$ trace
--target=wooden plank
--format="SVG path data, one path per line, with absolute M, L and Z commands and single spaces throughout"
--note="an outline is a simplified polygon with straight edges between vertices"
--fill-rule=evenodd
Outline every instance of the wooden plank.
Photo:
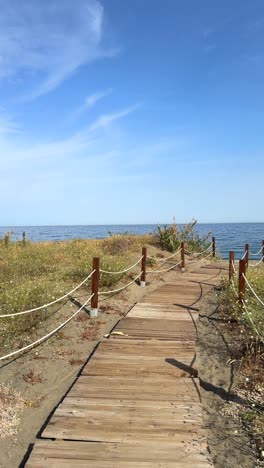
M 204 435 L 204 431 L 197 421 L 186 421 L 182 420 L 178 421 L 171 413 L 169 417 L 159 417 L 143 415 L 140 417 L 135 417 L 132 411 L 130 416 L 116 419 L 112 417 L 108 418 L 107 415 L 86 417 L 59 416 L 55 413 L 48 425 L 42 433 L 42 437 L 50 438 L 74 440 L 111 442 L 117 442 L 154 441 L 158 442 L 169 441 L 179 441 L 184 440 L 185 436 L 195 437 Z
M 206 468 L 212 466 L 208 456 L 206 445 L 206 441 L 204 437 L 198 437 L 195 441 L 191 442 L 187 440 L 171 443 L 165 442 L 157 444 L 152 442 L 146 443 L 101 443 L 95 442 L 91 443 L 87 442 L 85 443 L 77 441 L 63 441 L 37 440 L 29 460 L 26 465 L 27 468 L 36 468 L 45 467 L 60 468 L 84 467 L 88 466 L 104 468 L 114 467 L 131 468 L 161 468 L 182 468 L 182 466 L 189 468 Z
M 118 340 L 119 338 L 127 339 L 154 339 L 165 340 L 190 341 L 194 342 L 197 337 L 196 329 L 192 320 L 188 321 L 171 320 L 147 319 L 126 317 L 118 323 L 114 329 L 114 332 L 119 332 L 123 333 L 123 337 L 118 335 Z M 116 340 L 117 335 L 113 334 L 109 337 Z
M 77 381 L 68 394 L 69 397 L 77 398 L 118 399 L 135 399 L 138 401 L 145 400 L 165 401 L 192 402 L 199 402 L 199 381 L 196 379 L 185 378 L 179 379 L 175 382 L 175 378 L 171 376 L 161 376 L 157 375 L 149 377 L 142 378 L 136 381 L 133 377 L 127 377 L 124 379 L 121 377 L 97 376 L 84 376 L 79 377 Z

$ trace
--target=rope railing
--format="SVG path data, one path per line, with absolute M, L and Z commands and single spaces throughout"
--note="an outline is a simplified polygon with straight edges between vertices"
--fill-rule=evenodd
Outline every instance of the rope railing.
M 141 276 L 143 271 L 141 271 L 131 282 L 124 286 L 120 287 L 120 288 L 108 291 L 100 291 L 99 290 L 98 295 L 104 295 L 113 294 L 123 290 L 127 288 L 131 285 Z
M 143 258 L 143 254 L 138 261 L 136 263 L 129 267 L 121 271 L 111 271 L 100 269 L 100 272 L 104 274 L 117 275 L 123 274 L 131 270 L 137 266 L 142 260 Z
M 260 303 L 261 303 L 263 307 L 264 305 L 264 303 L 255 291 L 253 287 L 250 283 L 246 277 L 244 273 L 242 273 L 242 275 L 247 285 L 251 291 L 252 293 L 259 302 Z
M 245 310 L 245 314 L 246 314 L 251 324 L 253 329 L 256 333 L 261 339 L 263 342 L 264 338 L 261 335 L 259 331 L 257 326 L 252 317 L 252 313 L 247 308 L 245 299 L 247 287 L 251 292 L 252 294 L 259 303 L 264 307 L 264 302 L 259 296 L 250 282 L 246 276 L 246 270 L 248 258 L 247 254 L 249 250 L 247 247 L 244 257 L 239 260 L 239 271 L 236 270 L 234 260 L 234 251 L 229 252 L 229 278 L 230 284 L 236 295 L 241 308 Z M 238 288 L 236 289 L 233 277 L 235 274 L 238 282 Z M 248 246 L 248 244 L 245 245 Z
M 241 260 L 244 260 L 246 257 L 248 252 L 246 250 L 244 254 L 241 258 Z
M 249 251 L 249 254 L 253 256 L 254 257 L 258 255 L 262 252 L 263 248 L 263 245 L 260 250 L 259 248 L 259 251 L 255 253 Z
M 174 257 L 180 253 L 181 253 L 182 249 L 181 247 L 178 251 L 171 255 L 164 258 L 162 258 L 154 257 L 155 261 L 163 263 L 165 263 L 170 259 Z
M 72 294 L 84 284 L 91 278 L 95 271 L 94 269 L 84 280 L 73 289 L 59 298 L 51 302 L 34 308 L 19 312 L 15 313 L 0 315 L 0 318 L 5 318 L 27 314 L 41 310 L 57 303 L 68 297 L 68 296 Z
M 231 264 L 232 263 L 233 272 L 237 275 L 238 273 L 237 269 L 235 268 L 235 264 L 233 260 L 232 260 Z
M 77 316 L 91 300 L 93 296 L 93 293 L 77 311 L 61 324 L 53 330 L 44 336 L 40 338 L 32 343 L 21 348 L 4 356 L 0 357 L 0 361 L 7 359 L 34 347 L 40 344 L 45 341 L 56 333 L 69 323 L 75 316 Z
M 245 311 L 247 316 L 251 323 L 254 330 L 257 335 L 261 340 L 262 341 L 264 341 L 264 338 L 260 333 L 255 323 L 252 318 L 252 314 L 248 311 L 246 304 L 244 300 L 242 300 L 242 305 Z
M 200 252 L 194 252 L 186 251 L 187 254 L 192 255 L 196 255 L 196 257 L 200 256 L 206 253 L 212 248 L 213 244 L 213 241 L 204 251 Z M 213 252 L 210 253 L 210 254 L 211 255 Z
M 150 270 L 146 271 L 146 273 L 150 274 L 154 273 L 152 274 L 157 274 L 170 271 L 171 270 L 175 268 L 181 264 L 182 262 L 182 260 L 180 261 L 176 264 L 166 269 L 158 270 Z
M 264 260 L 264 254 L 262 257 L 257 263 L 253 264 L 248 264 L 248 267 L 255 267 L 261 264 Z

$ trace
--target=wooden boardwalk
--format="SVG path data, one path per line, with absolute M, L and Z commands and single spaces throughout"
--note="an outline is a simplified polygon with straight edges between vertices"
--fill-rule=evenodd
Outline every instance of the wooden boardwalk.
M 56 410 L 37 441 L 26 465 L 27 468 L 45 467 L 50 468 L 90 467 L 103 468 L 181 468 L 206 468 L 212 466 L 207 447 L 205 432 L 203 427 L 201 403 L 199 397 L 199 381 L 195 366 L 196 354 L 195 350 L 196 330 L 200 301 L 220 280 L 221 276 L 227 274 L 222 264 L 213 264 L 198 269 L 187 275 L 177 275 L 175 282 L 171 282 L 146 295 L 141 303 L 137 303 L 127 315 L 117 325 L 109 338 L 101 342 L 74 385 Z

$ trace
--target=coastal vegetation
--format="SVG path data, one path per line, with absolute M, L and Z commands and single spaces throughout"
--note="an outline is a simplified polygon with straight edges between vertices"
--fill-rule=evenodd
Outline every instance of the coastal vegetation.
M 209 232 L 204 236 L 196 233 L 195 228 L 198 220 L 192 220 L 190 223 L 184 224 L 180 227 L 174 222 L 170 225 L 158 226 L 157 231 L 153 233 L 154 240 L 161 248 L 166 250 L 170 252 L 174 252 L 179 249 L 182 241 L 184 241 L 187 249 L 190 253 L 195 252 L 201 252 L 208 248 L 210 244 L 211 240 L 210 239 L 211 233 Z
M 264 406 L 263 402 L 264 392 L 264 307 L 256 297 L 247 285 L 243 304 L 239 303 L 237 289 L 237 276 L 231 282 L 225 281 L 218 298 L 219 304 L 220 315 L 227 325 L 227 329 L 229 334 L 229 344 L 231 356 L 231 362 L 235 364 L 238 371 L 238 386 L 242 395 L 248 403 L 239 409 L 239 415 L 245 428 L 255 443 L 258 450 L 260 459 L 263 460 L 264 456 L 263 448 L 264 446 Z M 258 297 L 264 302 L 264 262 L 258 266 L 247 269 L 246 277 Z

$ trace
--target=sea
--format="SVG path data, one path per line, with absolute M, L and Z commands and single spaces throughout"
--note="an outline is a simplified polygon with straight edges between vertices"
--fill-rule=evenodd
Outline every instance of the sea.
M 0 227 L 0 238 L 4 236 L 7 231 L 12 232 L 12 240 L 21 240 L 23 231 L 26 233 L 26 237 L 33 242 L 52 241 L 58 241 L 74 239 L 100 239 L 108 237 L 112 233 L 125 233 L 142 234 L 151 233 L 158 229 L 156 224 L 129 224 L 127 225 L 93 225 L 37 226 L 6 226 Z M 205 235 L 210 232 L 216 239 L 216 246 L 217 250 L 223 259 L 227 259 L 230 250 L 234 250 L 236 258 L 239 258 L 244 254 L 246 242 L 250 245 L 250 252 L 255 253 L 261 249 L 262 241 L 264 238 L 264 223 L 213 223 L 203 224 L 201 223 L 196 225 L 195 230 L 197 234 Z M 252 257 L 252 259 L 261 259 L 261 254 Z

